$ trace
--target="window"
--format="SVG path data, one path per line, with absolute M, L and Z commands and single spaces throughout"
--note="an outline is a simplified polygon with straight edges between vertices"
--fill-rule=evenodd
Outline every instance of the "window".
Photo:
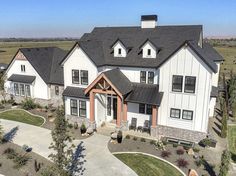
M 59 86 L 55 86 L 55 95 L 59 95 Z
M 183 112 L 182 119 L 189 120 L 193 120 L 193 111 L 183 110 Z
M 19 85 L 16 83 L 14 83 L 14 93 L 15 95 L 19 95 Z
M 148 49 L 147 51 L 147 55 L 150 56 L 151 56 L 151 49 Z
M 120 47 L 118 50 L 118 54 L 121 55 L 122 51 Z
M 140 83 L 146 83 L 146 71 L 141 71 L 140 74 Z
M 86 117 L 86 101 L 84 101 L 80 100 L 79 103 L 79 113 L 80 117 Z
M 195 93 L 195 89 L 196 77 L 186 76 L 185 79 L 185 85 L 184 92 L 187 93 Z
M 173 75 L 172 82 L 172 91 L 177 92 L 182 92 L 182 86 L 183 80 L 183 76 L 181 76 Z
M 20 84 L 20 94 L 21 96 L 25 96 L 25 89 L 24 84 Z
M 84 85 L 88 85 L 88 71 L 85 70 L 81 70 L 81 84 Z
M 111 116 L 111 97 L 107 97 L 107 115 L 110 116 Z
M 154 82 L 154 72 L 148 72 L 148 84 L 153 84 Z
M 72 83 L 75 84 L 79 84 L 79 70 L 72 70 Z
M 141 113 L 145 114 L 145 104 L 139 104 L 139 113 Z
M 172 118 L 176 118 L 180 119 L 180 109 L 177 109 L 171 108 L 170 113 L 170 117 Z
M 151 115 L 152 113 L 152 105 L 146 105 L 146 114 L 147 114 Z
M 71 115 L 77 116 L 78 114 L 77 100 L 73 99 L 71 99 L 70 102 L 71 111 Z
M 21 72 L 25 72 L 25 65 L 21 65 Z
M 27 97 L 30 97 L 31 95 L 30 89 L 30 85 L 25 85 L 25 93 Z

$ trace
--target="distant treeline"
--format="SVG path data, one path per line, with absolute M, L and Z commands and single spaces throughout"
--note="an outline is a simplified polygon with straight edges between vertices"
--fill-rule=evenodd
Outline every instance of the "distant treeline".
M 214 46 L 222 46 L 231 47 L 235 47 L 236 45 L 236 38 L 222 39 L 207 39 L 207 38 L 203 40 L 208 43 L 209 43 Z
M 0 42 L 39 42 L 54 41 L 74 41 L 80 39 L 78 38 L 0 38 Z

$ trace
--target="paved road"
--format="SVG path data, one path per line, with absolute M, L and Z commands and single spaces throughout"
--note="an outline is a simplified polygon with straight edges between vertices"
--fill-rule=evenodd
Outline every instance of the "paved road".
M 137 174 L 127 166 L 119 160 L 112 155 L 107 148 L 107 144 L 109 140 L 109 137 L 97 134 L 96 134 L 82 141 L 85 148 L 84 154 L 86 161 L 84 165 L 85 170 L 84 175 L 88 176 L 92 175 L 101 176 L 112 176 L 110 175 L 117 176 L 136 176 Z M 16 135 L 13 140 L 13 142 L 21 146 L 25 144 L 31 146 L 34 152 L 48 159 L 48 155 L 52 152 L 48 147 L 52 140 L 51 135 L 51 131 L 44 128 L 34 126 L 18 122 L 0 119 L 1 124 L 3 127 L 5 132 L 8 132 L 15 127 L 18 126 L 19 128 Z M 77 144 L 81 143 L 81 140 L 75 140 L 74 142 L 77 146 Z

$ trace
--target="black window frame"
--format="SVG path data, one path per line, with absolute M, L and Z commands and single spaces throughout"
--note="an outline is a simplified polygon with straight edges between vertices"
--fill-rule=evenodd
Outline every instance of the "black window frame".
M 55 86 L 55 95 L 59 95 L 59 86 Z
M 196 77 L 194 76 L 185 76 L 185 81 L 184 92 L 187 93 L 195 93 L 196 83 Z M 190 84 L 189 82 L 188 81 L 190 80 L 187 80 L 188 79 L 193 79 L 191 80 L 190 81 Z M 188 85 L 187 83 L 186 85 L 187 81 L 188 83 Z M 193 84 L 191 84 L 191 83 L 195 83 Z
M 29 84 L 25 84 L 25 96 L 27 97 L 31 97 L 31 93 L 30 86 Z
M 148 73 L 148 84 L 154 84 L 154 72 L 150 71 Z M 152 74 L 152 78 L 151 75 L 150 74 Z
M 71 113 L 70 114 L 74 116 L 78 116 L 78 101 L 75 99 L 70 99 L 70 109 Z M 76 113 L 73 113 L 72 109 L 76 109 Z M 75 106 L 71 106 L 75 104 L 72 103 L 73 101 L 77 103 L 74 103 L 77 105 Z
M 112 110 L 111 105 L 112 101 L 112 97 L 108 96 L 107 97 L 107 116 L 111 116 L 111 108 Z
M 140 71 L 140 83 L 146 83 L 146 78 L 147 76 L 146 71 Z M 144 75 L 141 74 L 144 73 Z M 143 79 L 144 79 L 144 80 L 143 81 Z
M 183 76 L 179 75 L 173 75 L 172 78 L 172 91 L 175 92 L 182 92 L 183 88 Z M 177 83 L 173 82 L 175 81 L 175 78 L 179 78 L 177 79 L 181 78 L 181 83 Z M 180 86 L 180 89 L 175 88 L 175 86 Z
M 183 110 L 182 115 L 182 119 L 187 120 L 193 120 L 193 111 L 189 110 Z M 192 119 L 184 118 L 184 113 L 186 113 L 184 112 L 191 113 L 191 118 Z
M 19 91 L 20 89 L 20 96 L 25 96 L 25 85 L 23 84 L 19 84 L 19 89 L 20 87 Z
M 152 115 L 152 105 L 146 104 L 145 108 L 146 110 L 146 114 L 151 115 Z
M 14 83 L 14 94 L 15 96 L 19 96 L 20 95 L 20 91 L 19 84 L 18 83 Z
M 25 65 L 21 65 L 21 72 L 25 72 L 26 68 L 25 70 Z
M 79 84 L 80 82 L 79 83 L 80 74 L 79 70 L 77 70 L 73 69 L 72 72 L 72 83 L 75 84 Z M 74 74 L 77 73 L 77 75 Z
M 86 106 L 86 101 L 84 100 L 79 100 L 79 116 L 82 117 L 86 117 L 86 114 L 87 114 L 86 111 L 87 107 Z M 84 114 L 82 114 L 81 111 L 84 111 L 86 113 Z M 83 107 L 82 108 L 82 104 L 83 102 L 85 106 Z
M 144 114 L 145 114 L 145 107 L 146 109 L 145 104 L 141 103 L 140 103 L 139 104 L 139 113 Z
M 80 70 L 80 75 L 81 85 L 88 85 L 88 74 L 88 70 Z M 85 72 L 87 75 L 87 76 L 84 76 Z M 84 81 L 85 80 L 87 81 Z
M 151 56 L 151 49 L 147 49 L 147 56 Z
M 170 111 L 170 116 L 171 118 L 180 119 L 181 117 L 181 109 L 173 108 L 171 108 Z M 172 110 L 175 111 L 179 111 L 179 117 L 173 116 L 172 115 Z M 175 114 L 176 114 L 176 113 L 175 112 Z
M 118 48 L 118 55 L 121 55 L 122 53 L 122 49 L 120 48 Z

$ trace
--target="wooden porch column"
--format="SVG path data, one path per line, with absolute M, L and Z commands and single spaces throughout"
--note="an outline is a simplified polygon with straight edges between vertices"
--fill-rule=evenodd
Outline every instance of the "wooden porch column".
M 156 127 L 157 125 L 157 113 L 158 109 L 156 105 L 153 105 L 152 108 L 152 127 Z
M 127 113 L 128 107 L 127 102 L 124 102 L 123 109 L 123 121 L 127 121 Z
M 122 107 L 121 97 L 117 96 L 117 120 L 116 121 L 117 127 L 120 127 L 121 123 L 121 117 L 122 119 L 121 114 L 121 105 Z
M 94 106 L 94 97 L 95 95 L 93 91 L 90 91 L 89 95 L 90 101 L 90 122 L 93 122 L 91 123 L 95 122 Z

